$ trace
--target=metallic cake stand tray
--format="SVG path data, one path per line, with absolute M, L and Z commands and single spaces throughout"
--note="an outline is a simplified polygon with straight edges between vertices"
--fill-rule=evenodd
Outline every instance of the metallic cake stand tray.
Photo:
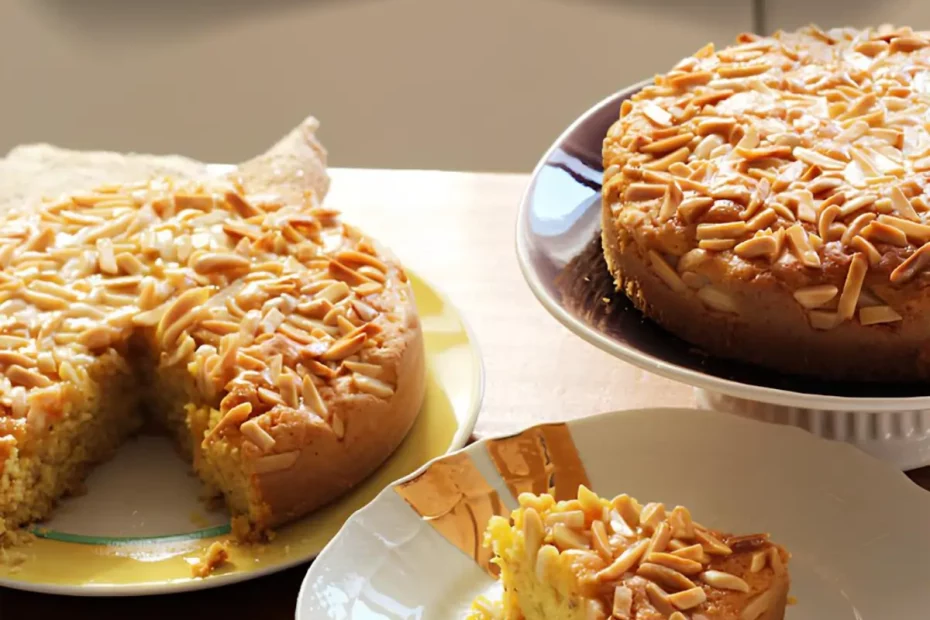
M 819 436 L 853 443 L 876 457 L 908 469 L 930 464 L 930 384 L 873 384 L 858 382 L 829 382 L 781 374 L 754 366 L 708 356 L 644 318 L 623 296 L 617 295 L 602 256 L 599 238 L 600 217 L 601 151 L 603 136 L 619 114 L 620 103 L 642 87 L 639 83 L 596 104 L 564 132 L 537 165 L 519 210 L 516 235 L 517 260 L 532 291 L 550 313 L 578 336 L 619 358 L 661 376 L 696 386 L 699 406 L 803 428 Z

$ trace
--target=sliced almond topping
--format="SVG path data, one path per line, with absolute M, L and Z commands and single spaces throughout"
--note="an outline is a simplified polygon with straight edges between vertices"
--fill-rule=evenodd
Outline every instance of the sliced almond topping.
M 731 554 L 732 550 L 725 544 L 718 539 L 712 534 L 705 530 L 699 529 L 695 531 L 696 537 L 706 552 L 711 555 L 717 555 L 726 556 Z
M 282 453 L 262 456 L 255 461 L 253 469 L 256 474 L 266 474 L 290 469 L 295 465 L 300 455 L 299 450 Z
M 380 398 L 387 399 L 391 398 L 394 393 L 394 389 L 388 384 L 378 379 L 358 373 L 354 373 L 352 377 L 355 385 L 359 391 L 367 393 Z
M 311 411 L 325 420 L 328 419 L 328 411 L 310 375 L 305 375 L 302 380 L 302 398 L 304 403 Z
M 910 202 L 899 187 L 892 187 L 890 195 L 893 209 L 900 217 L 913 222 L 919 222 L 920 219 Z
M 666 127 L 671 125 L 672 117 L 668 112 L 654 103 L 650 102 L 643 106 L 643 114 L 653 123 L 661 127 Z
M 660 184 L 632 183 L 627 188 L 623 199 L 629 202 L 638 202 L 660 198 L 665 194 L 666 186 Z
M 844 321 L 853 317 L 858 301 L 861 290 L 868 268 L 868 262 L 862 254 L 857 253 L 850 263 L 842 293 L 838 305 L 837 314 L 839 321 Z
M 649 250 L 647 254 L 653 269 L 659 277 L 675 292 L 682 293 L 688 291 L 687 287 L 678 275 L 676 271 L 655 251 Z
M 885 243 L 900 247 L 907 247 L 907 238 L 904 232 L 899 229 L 884 223 L 876 221 L 873 221 L 861 230 L 861 235 L 871 241 L 879 243 Z
M 656 564 L 645 562 L 638 567 L 636 574 L 652 581 L 656 583 L 667 590 L 678 591 L 688 590 L 697 587 L 689 578 L 670 568 Z
M 258 424 L 257 420 L 253 419 L 244 423 L 240 426 L 240 430 L 244 436 L 250 440 L 264 452 L 268 452 L 276 443 L 273 437 L 263 428 Z
M 614 590 L 612 613 L 613 618 L 620 620 L 630 620 L 632 611 L 633 593 L 629 587 L 622 585 L 618 585 Z
M 881 215 L 877 218 L 879 222 L 896 228 L 905 234 L 907 238 L 921 244 L 930 241 L 930 226 L 901 218 L 887 215 Z
M 748 225 L 742 221 L 735 221 L 718 224 L 698 224 L 696 231 L 696 235 L 698 240 L 709 239 L 725 239 L 738 238 L 748 233 Z
M 807 309 L 817 308 L 827 303 L 836 297 L 838 290 L 836 286 L 826 284 L 822 285 L 816 285 L 803 288 L 796 290 L 793 295 L 800 305 Z
M 669 595 L 668 599 L 674 606 L 680 610 L 685 610 L 694 608 L 704 603 L 707 599 L 706 594 L 703 588 L 699 586 L 698 586 Z
M 338 361 L 355 354 L 362 348 L 367 340 L 366 334 L 358 334 L 351 338 L 347 337 L 338 340 L 331 345 L 319 358 L 325 361 Z
M 746 593 L 750 591 L 749 585 L 742 579 L 732 574 L 714 570 L 709 570 L 702 573 L 700 577 L 702 581 L 713 587 L 718 589 L 736 591 Z
M 667 187 L 663 200 L 659 215 L 659 221 L 662 222 L 669 220 L 676 215 L 678 207 L 682 200 L 682 192 L 679 185 L 675 182 L 671 182 Z
M 708 285 L 697 291 L 698 298 L 707 306 L 712 309 L 717 311 L 735 314 L 739 314 L 739 307 L 735 299 L 728 294 L 715 287 Z
M 695 575 L 703 571 L 703 565 L 698 561 L 689 559 L 670 553 L 653 552 L 646 555 L 644 561 L 650 563 L 658 564 L 672 569 L 685 575 Z
M 779 247 L 776 238 L 772 235 L 759 235 L 736 245 L 733 250 L 739 257 L 750 259 L 752 258 L 765 257 L 772 259 L 777 256 Z
M 801 147 L 796 147 L 793 151 L 794 157 L 798 160 L 817 167 L 823 170 L 843 170 L 846 166 L 846 162 L 834 159 L 813 150 Z
M 930 242 L 923 245 L 891 272 L 890 279 L 893 284 L 902 284 L 910 280 L 926 267 L 930 262 Z
M 903 320 L 903 317 L 890 307 L 885 305 L 864 307 L 859 310 L 859 321 L 861 325 L 869 325 L 895 322 Z
M 811 245 L 806 232 L 799 224 L 795 224 L 785 230 L 790 245 L 794 253 L 801 263 L 808 267 L 816 268 L 821 266 L 821 262 L 819 256 L 814 250 Z
M 643 555 L 650 542 L 649 540 L 643 540 L 634 544 L 623 551 L 611 565 L 595 574 L 595 578 L 598 582 L 603 583 L 611 581 L 616 581 L 619 577 L 633 568 Z
M 749 603 L 743 610 L 738 620 L 757 620 L 770 608 L 773 597 L 773 591 L 770 589 L 760 594 Z

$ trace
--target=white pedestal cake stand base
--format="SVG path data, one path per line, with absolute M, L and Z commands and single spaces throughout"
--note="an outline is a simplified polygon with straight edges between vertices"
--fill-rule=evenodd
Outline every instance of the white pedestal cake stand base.
M 700 408 L 721 411 L 768 422 L 799 427 L 823 438 L 847 442 L 855 445 L 875 457 L 905 470 L 930 465 L 930 410 L 880 411 L 854 411 L 806 408 L 800 398 L 796 406 L 779 405 L 736 397 L 696 387 L 696 400 Z

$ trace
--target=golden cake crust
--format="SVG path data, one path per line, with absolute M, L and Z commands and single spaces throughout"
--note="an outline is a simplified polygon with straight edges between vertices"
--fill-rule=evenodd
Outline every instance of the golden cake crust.
M 909 29 L 823 30 L 811 26 L 796 33 L 778 33 L 769 39 L 744 34 L 735 46 L 717 52 L 709 45 L 627 101 L 604 142 L 603 242 L 606 261 L 619 286 L 644 313 L 681 337 L 717 355 L 750 361 L 782 371 L 839 379 L 895 381 L 925 379 L 930 372 L 927 356 L 930 328 L 922 317 L 928 303 L 926 264 L 930 264 L 930 202 L 925 194 L 930 166 L 930 135 L 920 120 L 930 105 L 924 82 L 930 62 L 930 39 Z
M 257 531 L 296 518 L 343 494 L 378 467 L 398 446 L 414 422 L 425 392 L 425 348 L 412 292 L 402 267 L 390 252 L 319 204 L 329 187 L 324 151 L 315 137 L 316 121 L 308 119 L 264 154 L 228 172 L 183 158 L 68 151 L 45 145 L 19 147 L 0 163 L 1 236 L 0 313 L 5 318 L 0 333 L 0 475 L 23 474 L 14 459 L 43 453 L 41 443 L 88 398 L 95 403 L 112 368 L 131 392 L 131 367 L 142 375 L 141 391 L 179 439 L 201 477 L 225 494 L 231 509 Z M 0 493 L 0 526 L 14 526 L 47 513 L 48 504 L 69 482 L 55 485 L 33 510 L 20 510 L 15 493 Z M 89 452 L 98 459 L 138 423 L 129 419 L 108 442 L 109 448 Z

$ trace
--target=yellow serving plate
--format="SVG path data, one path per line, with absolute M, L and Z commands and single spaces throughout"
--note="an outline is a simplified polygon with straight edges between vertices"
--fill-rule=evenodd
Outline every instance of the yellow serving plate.
M 34 543 L 15 550 L 0 567 L 0 586 L 68 595 L 141 595 L 201 589 L 259 577 L 314 558 L 354 512 L 369 503 L 381 490 L 438 456 L 464 446 L 473 428 L 483 395 L 483 369 L 476 341 L 458 312 L 441 293 L 414 274 L 410 274 L 425 337 L 427 364 L 427 387 L 424 405 L 410 434 L 389 460 L 373 475 L 342 499 L 292 524 L 278 529 L 270 544 L 231 546 L 229 561 L 208 578 L 192 578 L 191 567 L 214 541 L 230 540 L 228 514 L 209 511 L 197 497 L 199 484 L 165 438 L 141 437 L 127 443 L 112 461 L 103 464 L 89 476 L 86 495 L 63 501 L 50 521 L 34 529 L 38 537 Z

